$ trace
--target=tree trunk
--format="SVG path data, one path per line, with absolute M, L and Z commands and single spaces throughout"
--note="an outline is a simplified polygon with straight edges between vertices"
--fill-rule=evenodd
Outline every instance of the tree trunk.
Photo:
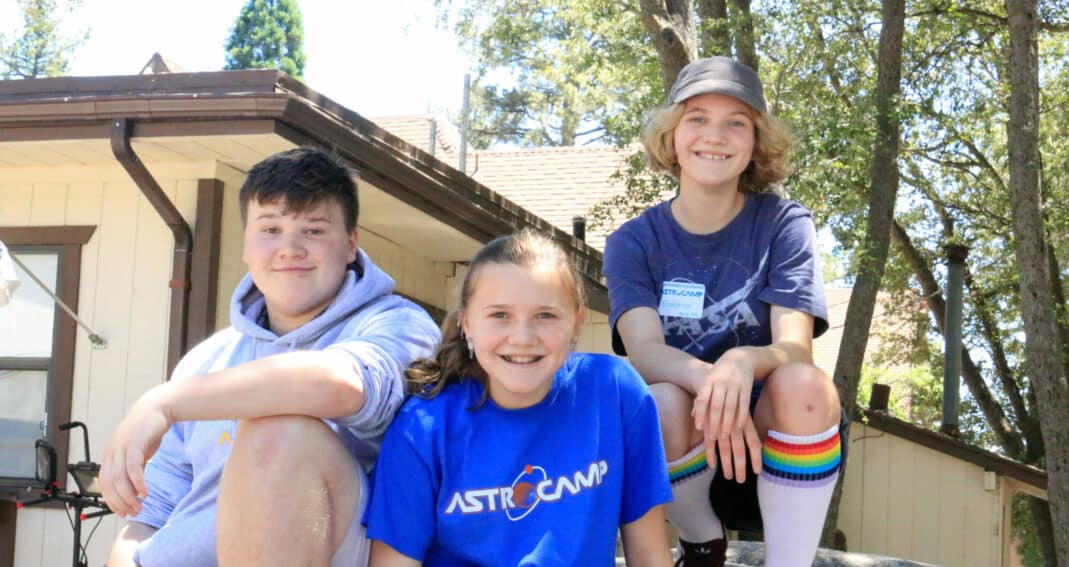
M 734 24 L 735 33 L 734 38 L 735 50 L 737 59 L 757 71 L 759 62 L 755 46 L 753 17 L 750 7 L 750 0 L 731 0 L 733 15 L 731 19 Z
M 882 27 L 879 40 L 878 61 L 878 76 L 876 88 L 876 133 L 870 170 L 868 222 L 865 242 L 861 251 L 864 255 L 859 264 L 859 273 L 848 305 L 843 336 L 835 369 L 834 378 L 841 402 L 851 417 L 856 415 L 857 389 L 877 293 L 880 287 L 889 248 L 890 234 L 898 185 L 899 120 L 897 115 L 896 100 L 900 90 L 902 44 L 904 29 L 904 0 L 882 0 Z M 823 541 L 831 542 L 837 524 L 843 477 L 840 477 L 826 520 Z
M 731 31 L 729 23 L 726 0 L 698 0 L 697 4 L 700 21 L 700 29 L 701 45 L 700 54 L 705 57 L 720 55 L 721 56 L 732 56 L 732 46 Z
M 684 66 L 697 58 L 695 17 L 691 0 L 640 0 L 640 7 L 644 26 L 658 55 L 665 92 L 670 90 L 677 76 Z
M 1058 311 L 1053 302 L 1052 278 L 1048 272 L 1049 265 L 1041 203 L 1040 173 L 1041 167 L 1038 146 L 1039 111 L 1038 54 L 1036 31 L 1036 0 L 1006 0 L 1010 39 L 1009 69 L 1010 75 L 1009 119 L 1007 130 L 1009 152 L 1010 198 L 1014 221 L 1014 237 L 1019 276 L 1019 288 L 1025 335 L 1025 354 L 1038 404 L 1038 413 L 1044 440 L 1048 478 L 1048 497 L 1055 540 L 1056 565 L 1069 565 L 1069 419 L 1065 409 L 1069 403 L 1069 388 L 1059 355 L 1058 332 L 1054 317 Z

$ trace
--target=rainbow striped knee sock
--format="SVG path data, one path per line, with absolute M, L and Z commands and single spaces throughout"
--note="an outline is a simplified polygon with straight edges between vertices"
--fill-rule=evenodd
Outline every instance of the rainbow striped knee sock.
M 666 517 L 677 529 L 682 540 L 693 543 L 703 543 L 724 537 L 720 521 L 715 514 L 709 500 L 709 489 L 715 470 L 715 465 L 711 467 L 707 465 L 704 445 L 700 444 L 681 458 L 668 463 L 673 500 L 666 505 Z
M 766 566 L 774 567 L 810 566 L 816 551 L 827 510 L 839 473 L 841 450 L 838 424 L 821 433 L 804 436 L 787 435 L 773 430 L 769 431 L 762 450 L 762 471 L 758 480 L 758 495 L 764 526 L 764 536 L 766 547 Z

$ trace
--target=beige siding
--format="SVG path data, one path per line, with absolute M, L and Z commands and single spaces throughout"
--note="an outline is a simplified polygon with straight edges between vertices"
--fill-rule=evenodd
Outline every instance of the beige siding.
M 851 429 L 851 445 L 838 526 L 846 533 L 848 548 L 853 551 L 893 556 L 948 567 L 1000 566 L 1002 553 L 1001 518 L 1003 491 L 985 489 L 985 474 L 982 468 L 856 422 Z
M 109 342 L 105 348 L 93 348 L 82 330 L 77 336 L 71 419 L 84 421 L 89 427 L 93 461 L 100 461 L 108 437 L 128 408 L 145 390 L 164 381 L 172 242 L 169 229 L 121 168 L 117 166 L 0 168 L 0 226 L 95 225 L 97 230 L 83 249 L 78 314 Z M 64 512 L 30 508 L 19 510 L 15 562 L 20 567 L 41 567 L 69 564 L 73 538 Z M 158 165 L 148 164 L 166 194 L 190 222 L 195 212 L 197 178 L 213 176 L 215 164 Z M 103 564 L 118 524 L 114 517 L 104 518 L 89 545 L 90 564 Z M 71 460 L 83 459 L 80 443 L 71 443 Z M 86 535 L 95 522 L 84 525 Z

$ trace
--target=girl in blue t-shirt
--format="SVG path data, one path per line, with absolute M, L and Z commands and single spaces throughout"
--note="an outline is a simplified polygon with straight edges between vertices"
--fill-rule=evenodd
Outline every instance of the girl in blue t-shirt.
M 828 327 L 812 217 L 804 207 L 783 198 L 777 184 L 786 176 L 790 136 L 785 126 L 768 113 L 761 82 L 753 69 L 722 56 L 690 62 L 680 73 L 668 97 L 669 106 L 652 112 L 642 135 L 650 165 L 679 179 L 679 195 L 626 223 L 607 239 L 604 269 L 610 296 L 614 349 L 627 355 L 650 386 L 657 403 L 674 497 L 665 512 L 680 533 L 682 566 L 723 565 L 726 544 L 721 519 L 733 528 L 763 528 L 768 566 L 811 565 L 842 460 L 840 430 L 846 427 L 832 380 L 812 362 L 812 339 Z
M 415 362 L 407 373 L 414 396 L 406 402 L 387 431 L 375 473 L 367 521 L 373 566 L 450 565 L 613 565 L 619 529 L 629 565 L 668 566 L 671 560 L 665 535 L 662 504 L 671 498 L 655 403 L 646 385 L 629 364 L 609 355 L 572 353 L 584 314 L 583 286 L 565 252 L 551 240 L 530 230 L 491 241 L 474 256 L 461 288 L 459 310 L 443 324 L 443 341 L 434 358 Z

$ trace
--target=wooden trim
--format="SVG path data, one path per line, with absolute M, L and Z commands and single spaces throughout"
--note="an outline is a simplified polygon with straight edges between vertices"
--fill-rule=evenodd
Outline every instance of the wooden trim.
M 49 370 L 50 358 L 15 357 L 0 357 L 0 369 L 20 371 L 45 371 Z
M 0 567 L 14 567 L 14 562 L 16 535 L 17 509 L 15 502 L 10 500 L 0 499 Z
M 224 185 L 222 181 L 215 179 L 198 179 L 196 215 L 194 225 L 190 291 L 186 346 L 188 350 L 214 333 L 217 308 L 218 275 L 220 254 Z
M 1048 475 L 1045 471 L 975 447 L 941 433 L 925 429 L 899 419 L 883 412 L 867 409 L 863 411 L 868 425 L 885 432 L 970 463 L 982 468 L 1013 479 L 1039 489 L 1047 490 Z
M 96 230 L 96 226 L 36 226 L 34 227 L 0 227 L 0 239 L 10 246 L 18 246 L 78 245 L 85 245 Z

